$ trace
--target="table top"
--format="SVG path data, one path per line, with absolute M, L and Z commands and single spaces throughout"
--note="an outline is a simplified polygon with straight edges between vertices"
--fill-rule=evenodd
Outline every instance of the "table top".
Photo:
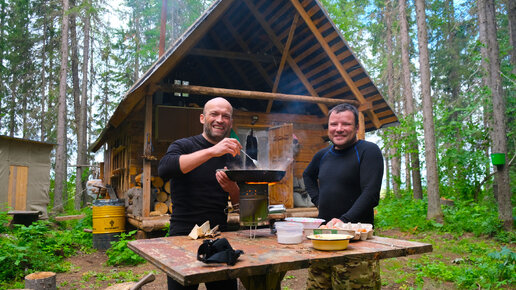
M 197 251 L 204 239 L 193 240 L 186 236 L 167 237 L 132 241 L 128 243 L 128 247 L 153 264 L 180 283 L 186 286 L 206 282 L 230 279 L 246 276 L 264 275 L 271 273 L 300 269 L 309 267 L 311 262 L 325 260 L 334 263 L 345 263 L 350 260 L 383 259 L 432 252 L 432 245 L 428 244 L 375 236 L 365 241 L 352 241 L 344 251 L 321 251 L 313 248 L 310 240 L 306 239 L 301 244 L 287 245 L 278 243 L 275 235 L 270 233 L 270 229 L 259 229 L 255 231 L 256 238 L 250 239 L 248 230 L 222 233 L 221 237 L 227 238 L 233 249 L 244 251 L 235 265 L 229 266 L 223 263 L 219 264 L 206 264 L 197 260 Z

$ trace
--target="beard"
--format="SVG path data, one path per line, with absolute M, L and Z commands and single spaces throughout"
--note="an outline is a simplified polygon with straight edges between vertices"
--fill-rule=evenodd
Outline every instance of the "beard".
M 205 123 L 203 126 L 203 128 L 204 132 L 209 139 L 216 142 L 217 143 L 221 141 L 225 138 L 229 136 L 230 130 L 230 128 L 225 128 L 224 132 L 221 134 L 215 133 L 213 130 L 211 125 Z

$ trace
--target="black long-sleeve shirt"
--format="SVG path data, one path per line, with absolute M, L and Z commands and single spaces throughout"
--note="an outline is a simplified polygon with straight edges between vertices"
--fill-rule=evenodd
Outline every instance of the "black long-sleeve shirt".
M 238 160 L 229 154 L 218 157 L 212 158 L 186 174 L 182 173 L 179 162 L 179 157 L 184 154 L 188 154 L 211 147 L 213 144 L 209 142 L 201 135 L 198 135 L 181 139 L 174 142 L 170 145 L 166 153 L 160 161 L 158 169 L 158 174 L 164 181 L 171 180 L 171 198 L 173 210 L 171 216 L 170 235 L 187 235 L 196 224 L 200 225 L 209 219 L 211 228 L 218 224 L 221 230 L 225 230 L 227 223 L 227 216 L 223 210 L 227 207 L 228 193 L 224 191 L 216 179 L 215 173 L 217 169 L 222 169 L 226 166 L 230 169 Z
M 332 146 L 323 149 L 316 153 L 303 174 L 306 189 L 311 197 L 313 203 L 318 207 L 319 217 L 328 221 L 336 217 L 344 222 L 351 222 L 374 223 L 374 207 L 378 205 L 384 169 L 383 164 L 383 157 L 381 151 L 377 145 L 360 139 L 354 145 L 342 150 L 337 150 Z

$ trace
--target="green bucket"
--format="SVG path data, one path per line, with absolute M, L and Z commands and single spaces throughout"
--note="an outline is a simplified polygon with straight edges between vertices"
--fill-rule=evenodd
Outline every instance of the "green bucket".
M 495 165 L 504 165 L 505 163 L 505 154 L 503 153 L 492 153 L 491 156 L 492 164 Z

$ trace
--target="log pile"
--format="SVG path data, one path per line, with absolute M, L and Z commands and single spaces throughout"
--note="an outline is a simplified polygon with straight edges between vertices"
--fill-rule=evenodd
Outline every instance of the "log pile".
M 172 213 L 172 204 L 170 196 L 170 181 L 164 182 L 160 177 L 154 176 L 151 179 L 151 199 L 150 210 L 151 208 L 150 216 L 160 216 L 168 213 Z M 142 216 L 142 207 L 143 193 L 141 179 L 142 181 L 142 174 L 140 174 L 135 177 L 136 186 L 128 190 L 125 195 L 126 197 L 126 207 L 127 213 L 137 216 Z

